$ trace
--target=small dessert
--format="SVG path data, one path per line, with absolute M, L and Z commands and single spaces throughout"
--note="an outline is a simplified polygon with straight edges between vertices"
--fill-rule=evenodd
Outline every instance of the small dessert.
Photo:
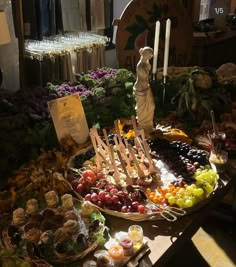
M 39 214 L 31 215 L 30 218 L 29 222 L 35 223 L 39 223 L 39 224 L 44 220 L 44 216 L 42 214 L 38 213 Z
M 100 267 L 109 267 L 113 266 L 111 258 L 109 255 L 104 253 L 104 254 L 99 255 L 97 259 L 97 266 Z
M 122 246 L 118 244 L 113 244 L 115 245 L 111 245 L 108 250 L 109 255 L 112 259 L 115 266 L 121 266 L 123 265 L 124 257 L 124 251 Z
M 40 239 L 41 233 L 41 231 L 40 230 L 35 228 L 31 228 L 31 229 L 28 230 L 30 231 L 25 232 L 25 238 L 30 242 L 34 243 L 38 243 Z
M 68 210 L 69 210 L 73 209 L 74 205 L 73 202 L 73 198 L 71 194 L 64 194 L 61 198 L 62 203 L 62 207 Z
M 55 214 L 55 212 L 51 209 L 45 209 L 42 213 L 43 217 L 45 218 L 49 218 L 54 216 Z
M 34 215 L 34 214 L 38 213 L 39 208 L 38 205 L 38 201 L 35 199 L 31 199 L 27 201 L 26 204 L 26 213 L 30 215 Z
M 56 230 L 58 227 L 57 223 L 55 222 L 51 219 L 53 217 L 46 219 L 45 218 L 42 222 L 40 226 L 40 230 L 43 232 L 49 230 L 56 231 Z
M 22 208 L 17 208 L 17 209 L 13 211 L 13 224 L 16 225 L 20 225 L 25 223 L 25 210 Z
M 40 242 L 43 244 L 53 244 L 54 242 L 54 236 L 52 231 L 50 230 L 46 230 L 48 231 L 43 232 L 40 237 Z
M 131 256 L 133 253 L 133 242 L 129 236 L 127 235 L 122 236 L 119 240 L 119 244 L 123 247 L 124 251 L 124 255 L 127 256 Z
M 40 227 L 40 223 L 28 222 L 30 223 L 27 223 L 24 227 L 24 231 L 27 232 L 31 229 L 33 228 L 38 229 Z
M 58 228 L 62 226 L 63 226 L 63 225 L 66 220 L 62 214 L 55 214 L 54 216 L 50 217 L 50 221 L 54 222 L 57 227 Z
M 66 231 L 72 235 L 78 233 L 79 227 L 78 221 L 74 220 L 69 220 L 65 222 L 63 226 L 63 227 Z
M 66 221 L 69 220 L 74 220 L 78 221 L 78 216 L 71 210 L 72 211 L 67 211 L 64 216 L 64 217 Z
M 52 190 L 52 191 L 47 192 L 45 195 L 45 199 L 47 203 L 48 208 L 56 208 L 58 204 L 59 200 L 58 196 L 56 192 Z
M 56 244 L 57 242 L 60 243 L 64 242 L 70 239 L 71 237 L 71 235 L 66 231 L 64 227 L 60 227 L 62 228 L 58 228 L 54 234 Z

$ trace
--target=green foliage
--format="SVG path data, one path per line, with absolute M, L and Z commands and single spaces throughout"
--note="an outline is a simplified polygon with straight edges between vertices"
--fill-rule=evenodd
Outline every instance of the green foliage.
M 210 118 L 210 111 L 213 109 L 217 117 L 218 116 L 223 113 L 231 110 L 231 100 L 229 92 L 227 92 L 223 86 L 217 83 L 215 74 L 213 69 L 205 69 L 197 67 L 189 71 L 190 72 L 183 73 L 171 79 L 171 83 L 173 87 L 173 95 L 171 101 L 173 105 L 173 109 L 177 111 L 179 117 L 191 125 L 198 125 L 204 120 Z M 212 87 L 205 89 L 197 88 L 194 83 L 194 78 L 196 74 L 203 75 L 207 75 L 211 78 L 212 82 Z M 200 76 L 203 78 L 205 76 Z
M 90 216 L 90 221 L 92 222 L 96 220 L 98 220 L 102 223 L 106 222 L 105 221 L 105 217 L 100 213 L 94 212 L 92 212 Z

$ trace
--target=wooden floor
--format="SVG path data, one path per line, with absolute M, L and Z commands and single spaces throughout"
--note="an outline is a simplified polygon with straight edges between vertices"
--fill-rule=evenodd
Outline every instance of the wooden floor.
M 217 211 L 212 214 L 203 225 L 192 238 L 191 242 L 188 242 L 169 262 L 166 267 L 230 267 L 236 267 L 236 223 L 232 216 L 227 216 L 227 212 L 221 213 Z

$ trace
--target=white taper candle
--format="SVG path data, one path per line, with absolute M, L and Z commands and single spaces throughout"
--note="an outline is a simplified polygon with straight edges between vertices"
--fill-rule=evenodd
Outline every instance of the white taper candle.
M 153 63 L 152 73 L 155 74 L 156 74 L 157 68 L 158 53 L 159 43 L 160 27 L 160 21 L 157 21 L 156 23 L 155 32 L 154 47 Z
M 167 75 L 168 64 L 169 52 L 170 35 L 171 25 L 171 20 L 169 19 L 167 19 L 166 24 L 165 42 L 164 59 L 163 76 L 166 77 Z

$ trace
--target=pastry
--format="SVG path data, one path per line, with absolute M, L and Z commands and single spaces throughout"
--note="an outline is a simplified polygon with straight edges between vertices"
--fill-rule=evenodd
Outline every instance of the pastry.
M 69 211 L 67 211 L 64 216 L 64 217 L 66 221 L 70 220 L 74 220 L 78 221 L 78 216 L 71 210 Z
M 40 243 L 44 244 L 48 244 L 49 245 L 54 243 L 54 236 L 52 231 L 50 230 L 48 230 L 44 232 L 40 235 Z
M 25 223 L 24 230 L 26 232 L 27 232 L 31 229 L 36 228 L 34 229 L 39 229 L 40 225 L 40 223 L 30 222 L 26 224 Z
M 53 218 L 51 217 L 52 218 L 44 219 L 42 222 L 40 226 L 40 230 L 43 232 L 47 231 L 48 230 L 56 231 L 56 230 L 58 227 L 57 223 L 51 219 Z
M 13 224 L 16 225 L 20 225 L 25 223 L 25 210 L 22 208 L 17 208 L 17 209 L 13 211 Z
M 43 217 L 45 218 L 49 218 L 55 216 L 55 212 L 51 209 L 45 209 L 42 213 Z
M 71 194 L 64 194 L 61 198 L 62 203 L 62 207 L 68 210 L 69 210 L 73 209 L 74 205 L 73 202 L 73 198 Z
M 66 221 L 63 215 L 61 214 L 57 214 L 53 216 L 49 219 L 53 222 L 54 222 L 57 227 L 57 228 L 62 227 L 65 221 Z
M 42 214 L 38 213 L 39 214 L 31 215 L 30 218 L 29 222 L 30 222 L 34 223 L 39 224 L 44 220 L 44 216 Z
M 69 233 L 69 232 L 66 231 L 64 227 L 60 227 L 62 228 L 58 228 L 54 234 L 55 239 L 55 243 L 62 242 L 69 240 L 71 236 Z
M 50 208 L 56 208 L 58 204 L 59 201 L 58 196 L 56 192 L 52 190 L 52 191 L 47 192 L 45 195 L 45 199 L 47 203 L 47 206 Z
M 69 220 L 65 222 L 63 226 L 63 227 L 66 231 L 72 235 L 78 233 L 79 229 L 79 226 L 78 221 L 74 220 Z
M 25 239 L 26 239 L 30 242 L 34 243 L 38 243 L 40 239 L 41 233 L 41 231 L 40 230 L 35 228 L 33 228 L 29 229 L 26 233 L 25 231 Z
M 26 213 L 30 215 L 33 215 L 37 213 L 39 208 L 38 205 L 38 201 L 35 199 L 31 199 L 27 201 L 26 204 Z

